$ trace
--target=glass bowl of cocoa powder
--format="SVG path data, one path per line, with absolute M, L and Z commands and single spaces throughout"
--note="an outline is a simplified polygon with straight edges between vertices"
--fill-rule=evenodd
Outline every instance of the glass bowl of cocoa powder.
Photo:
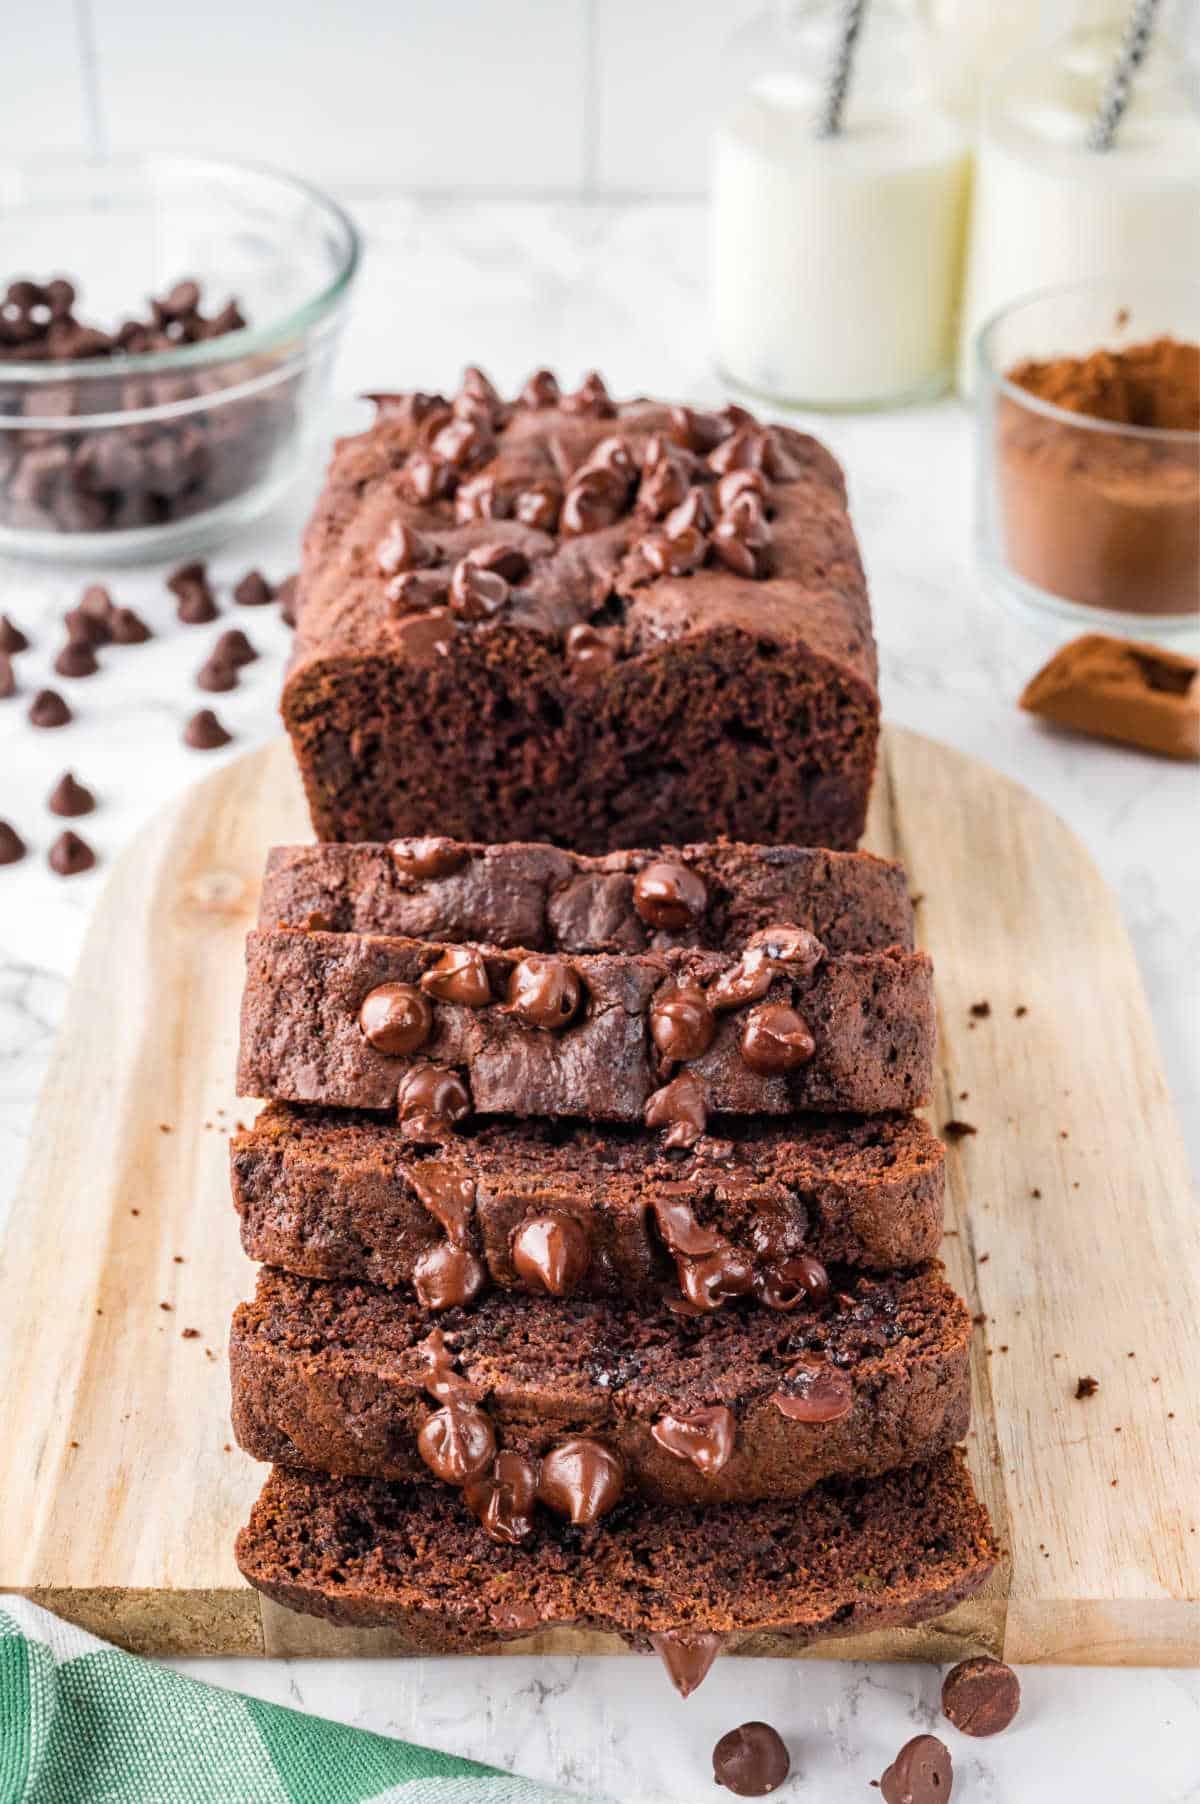
M 1004 308 L 983 327 L 977 341 L 977 524 L 981 559 L 1004 596 L 1044 613 L 1121 633 L 1195 633 L 1200 626 L 1200 286 L 1111 279 L 1040 292 Z
M 97 160 L 54 154 L 0 166 L 0 553 L 98 564 L 177 555 L 214 542 L 272 504 L 290 484 L 324 423 L 334 352 L 360 256 L 356 227 L 337 204 L 304 181 L 264 167 L 183 154 L 131 154 Z

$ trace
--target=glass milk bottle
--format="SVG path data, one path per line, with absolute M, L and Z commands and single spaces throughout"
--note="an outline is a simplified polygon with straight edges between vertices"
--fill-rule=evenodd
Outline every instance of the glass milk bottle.
M 975 334 L 987 319 L 1007 303 L 1040 290 L 1090 278 L 1200 280 L 1200 112 L 1179 41 L 1167 26 L 1159 30 L 1131 80 L 1130 100 L 1107 149 L 1088 144 L 1123 37 L 1119 20 L 1099 29 L 1080 28 L 1015 60 L 993 83 L 985 98 L 980 136 L 959 358 L 959 382 L 965 393 L 972 387 Z
M 864 7 L 808 3 L 777 6 L 735 44 L 732 55 L 751 67 L 739 98 L 717 132 L 713 177 L 713 283 L 717 356 L 722 375 L 737 388 L 778 403 L 830 408 L 877 407 L 932 396 L 952 377 L 968 182 L 968 147 L 961 127 L 935 107 L 924 90 L 921 30 L 915 17 L 881 0 Z M 843 57 L 841 129 L 829 131 L 832 78 L 848 18 L 861 20 L 848 72 Z

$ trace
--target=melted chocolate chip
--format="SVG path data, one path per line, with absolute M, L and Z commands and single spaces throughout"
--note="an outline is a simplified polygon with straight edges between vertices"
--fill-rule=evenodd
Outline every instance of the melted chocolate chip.
M 86 815 L 95 809 L 96 804 L 94 795 L 77 781 L 70 771 L 64 773 L 51 792 L 47 802 L 48 811 L 58 816 L 71 818 Z
M 471 1103 L 470 1093 L 462 1077 L 451 1068 L 426 1063 L 406 1073 L 397 1093 L 397 1117 L 401 1132 L 405 1138 L 416 1140 L 441 1140 L 452 1132 L 454 1123 L 469 1114 Z
M 734 965 L 714 979 L 707 987 L 705 994 L 710 1007 L 717 1011 L 723 1011 L 744 1006 L 765 996 L 776 974 L 764 949 L 746 948 Z
M 9 865 L 17 862 L 26 855 L 26 845 L 9 822 L 0 820 L 0 866 Z
M 52 846 L 48 855 L 48 861 L 51 869 L 61 876 L 68 877 L 85 872 L 93 867 L 96 861 L 94 852 L 83 839 L 70 830 L 65 830 Z
M 787 923 L 773 925 L 758 930 L 747 940 L 747 948 L 754 952 L 763 954 L 774 963 L 785 966 L 790 973 L 800 976 L 810 976 L 825 956 L 825 949 L 818 937 L 809 930 Z
M 514 965 L 509 979 L 507 1004 L 503 1012 L 514 1015 L 527 1026 L 550 1031 L 560 1031 L 569 1025 L 579 1011 L 583 996 L 583 984 L 572 966 L 561 958 L 532 955 Z
M 734 1450 L 736 1425 L 732 1411 L 724 1406 L 710 1406 L 682 1415 L 671 1413 L 664 1414 L 651 1428 L 654 1441 L 675 1457 L 689 1461 L 703 1476 L 715 1476 L 726 1465 Z
M 425 1250 L 414 1264 L 413 1283 L 418 1299 L 424 1307 L 435 1312 L 470 1303 L 482 1290 L 486 1281 L 486 1270 L 477 1256 L 468 1248 L 448 1240 Z
M 574 1437 L 558 1444 L 543 1458 L 538 1485 L 538 1497 L 548 1508 L 566 1517 L 575 1525 L 590 1525 L 613 1509 L 622 1495 L 625 1480 L 624 1467 L 618 1455 L 603 1443 L 586 1437 Z
M 704 1680 L 725 1643 L 727 1637 L 720 1632 L 704 1631 L 674 1630 L 649 1634 L 649 1640 L 662 1661 L 674 1687 L 683 1698 L 690 1696 Z
M 469 558 L 464 558 L 454 568 L 449 587 L 449 606 L 459 618 L 470 621 L 478 621 L 490 618 L 503 608 L 510 595 L 510 585 L 497 571 L 481 567 Z
M 391 579 L 384 592 L 391 614 L 399 619 L 441 608 L 448 598 L 449 580 L 443 573 L 435 571 L 411 571 L 402 573 Z
M 1005 1663 L 989 1657 L 978 1657 L 958 1663 L 945 1677 L 941 1695 L 942 1710 L 949 1721 L 963 1733 L 977 1737 L 985 1737 L 1004 1731 L 1016 1716 L 1020 1703 L 1020 1686 L 1017 1674 Z
M 722 1736 L 715 1745 L 712 1754 L 714 1782 L 739 1796 L 756 1797 L 768 1795 L 782 1785 L 790 1770 L 790 1759 L 785 1745 L 775 1729 L 764 1722 L 750 1721 Z
M 420 981 L 422 990 L 436 999 L 473 1008 L 483 1007 L 492 1000 L 490 985 L 484 960 L 478 949 L 466 946 L 453 946 L 446 949 L 435 964 L 423 974 Z
M 520 583 L 529 575 L 531 568 L 530 558 L 522 548 L 507 541 L 496 541 L 474 547 L 466 554 L 466 562 L 484 570 L 496 573 L 512 584 Z
M 854 1402 L 852 1381 L 843 1371 L 820 1362 L 806 1359 L 798 1364 L 789 1375 L 790 1390 L 777 1392 L 772 1399 L 776 1407 L 787 1419 L 800 1422 L 821 1423 L 837 1420 L 850 1413 Z
M 430 1414 L 419 1432 L 417 1442 L 419 1455 L 435 1476 L 452 1485 L 461 1486 L 482 1476 L 490 1467 L 496 1455 L 495 1432 L 490 1419 L 478 1405 L 452 1397 L 438 1410 Z
M 644 1112 L 645 1125 L 652 1128 L 665 1128 L 662 1145 L 669 1149 L 686 1149 L 695 1146 L 705 1132 L 707 1117 L 704 1090 L 694 1074 L 684 1071 L 666 1085 L 653 1092 L 647 1100 Z
M 902 1747 L 895 1760 L 882 1775 L 880 1788 L 883 1804 L 947 1804 L 952 1792 L 953 1772 L 949 1751 L 941 1741 L 930 1735 L 924 1734 L 913 1738 Z
M 646 924 L 657 930 L 679 932 L 695 926 L 703 916 L 707 902 L 706 886 L 700 876 L 686 865 L 659 860 L 645 866 L 638 872 L 633 885 L 633 901 L 637 913 Z
M 442 1329 L 434 1327 L 417 1348 L 423 1367 L 422 1387 L 439 1402 L 460 1397 L 470 1389 L 467 1381 L 456 1369 L 454 1357 L 446 1344 Z
M 231 742 L 232 736 L 222 725 L 213 711 L 204 708 L 191 717 L 184 730 L 184 742 L 193 749 L 217 749 Z
M 415 986 L 403 983 L 385 983 L 370 991 L 359 1008 L 359 1024 L 363 1035 L 376 1050 L 388 1056 L 405 1056 L 419 1049 L 429 1038 L 433 1025 L 433 1011 L 429 1002 Z
M 467 1484 L 464 1490 L 464 1500 L 480 1521 L 488 1537 L 501 1544 L 517 1545 L 533 1531 L 533 1510 L 536 1499 L 538 1476 L 534 1463 L 512 1450 L 504 1450 L 498 1454 L 488 1474 Z
M 711 1254 L 721 1248 L 724 1243 L 722 1236 L 698 1223 L 689 1200 L 690 1185 L 662 1185 L 651 1202 L 659 1232 L 670 1254 L 697 1257 Z
M 427 611 L 401 614 L 395 624 L 400 649 L 405 657 L 417 663 L 430 664 L 449 656 L 454 636 L 455 627 L 454 616 L 446 609 L 434 608 Z M 395 579 L 397 583 L 422 581 L 420 574 L 409 577 Z
M 33 727 L 49 729 L 60 727 L 70 722 L 72 718 L 71 710 L 63 698 L 53 690 L 43 689 L 35 695 L 28 712 L 28 719 Z
M 785 1312 L 793 1310 L 806 1296 L 819 1305 L 829 1300 L 831 1285 L 828 1273 L 822 1262 L 810 1254 L 800 1253 L 769 1269 L 759 1280 L 758 1289 L 761 1300 L 769 1307 Z
M 716 1312 L 730 1299 L 749 1294 L 754 1284 L 754 1269 L 749 1259 L 723 1239 L 715 1251 L 700 1259 L 676 1259 L 677 1273 L 682 1291 L 689 1302 L 707 1312 Z
M 392 840 L 388 849 L 397 872 L 404 878 L 419 879 L 434 879 L 443 877 L 459 869 L 467 860 L 469 854 L 466 848 L 445 837 L 424 837 Z
M 473 1180 L 457 1168 L 442 1161 L 431 1161 L 409 1167 L 407 1176 L 423 1206 L 439 1223 L 450 1241 L 457 1245 L 463 1245 L 467 1242 L 475 1204 L 475 1186 Z
M 513 1263 L 520 1277 L 533 1289 L 558 1297 L 570 1295 L 579 1285 L 590 1265 L 591 1251 L 588 1235 L 578 1219 L 560 1212 L 550 1212 L 527 1219 L 517 1230 L 512 1241 Z
M 765 1004 L 754 1009 L 748 1017 L 741 1037 L 741 1051 L 744 1062 L 753 1070 L 765 1074 L 772 1074 L 796 1069 L 808 1063 L 815 1054 L 815 1042 L 807 1025 L 797 1011 L 783 1004 Z
M 650 1030 L 656 1046 L 665 1059 L 686 1062 L 700 1057 L 711 1045 L 716 1029 L 715 1017 L 702 991 L 693 984 L 669 984 L 659 991 L 652 1002 L 649 1018 Z
M 618 653 L 618 635 L 615 629 L 595 627 L 581 622 L 568 629 L 565 639 L 565 650 L 572 667 L 581 675 L 598 673 L 615 665 Z

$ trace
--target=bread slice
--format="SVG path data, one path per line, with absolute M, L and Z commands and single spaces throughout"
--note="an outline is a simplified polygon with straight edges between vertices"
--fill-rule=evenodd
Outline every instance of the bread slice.
M 655 1198 L 683 1194 L 698 1222 L 731 1242 L 759 1275 L 804 1251 L 822 1261 L 875 1270 L 910 1267 L 936 1255 L 943 1228 L 944 1148 L 917 1116 L 808 1117 L 789 1122 L 727 1117 L 690 1152 L 670 1154 L 643 1130 L 590 1124 L 482 1120 L 468 1125 L 438 1157 L 404 1139 L 395 1123 L 372 1115 L 272 1104 L 230 1142 L 232 1187 L 247 1256 L 302 1275 L 409 1288 L 445 1240 L 443 1224 L 426 1202 L 430 1177 L 448 1173 L 468 1187 L 464 1242 L 492 1283 L 505 1289 L 537 1287 L 514 1267 L 513 1240 L 530 1221 L 567 1217 L 582 1235 L 586 1258 L 569 1287 L 572 1294 L 652 1298 L 677 1274 L 654 1217 Z
M 931 963 L 922 952 L 827 955 L 808 971 L 774 958 L 752 1000 L 712 1013 L 704 994 L 744 967 L 732 954 L 685 950 L 625 955 L 579 955 L 568 959 L 477 947 L 482 1005 L 440 999 L 422 980 L 468 949 L 423 940 L 288 929 L 249 934 L 237 1086 L 241 1095 L 381 1110 L 393 1110 L 413 1071 L 431 1066 L 459 1070 L 476 1112 L 640 1122 L 650 1096 L 681 1068 L 655 1036 L 682 996 L 684 1014 L 704 1014 L 707 1037 L 692 1035 L 684 1068 L 699 1082 L 708 1111 L 777 1115 L 808 1109 L 867 1113 L 920 1106 L 931 1099 L 935 1029 Z M 369 1041 L 359 1020 L 363 1004 L 377 991 L 396 984 L 428 1003 L 428 1025 L 412 1051 L 390 1054 Z M 810 1037 L 805 1063 L 767 1070 L 751 1062 L 747 1037 L 777 1011 Z M 512 1010 L 505 1001 L 526 973 L 539 983 L 552 964 L 560 996 L 574 995 L 571 1012 L 543 1026 Z
M 811 930 L 832 953 L 913 945 L 913 911 L 902 867 L 869 854 L 727 843 L 617 852 L 593 858 L 541 844 L 471 844 L 441 838 L 379 844 L 282 846 L 270 851 L 260 900 L 259 923 L 265 929 L 320 920 L 328 930 L 516 946 L 542 952 L 629 953 L 680 945 L 737 952 L 752 932 L 785 921 Z
M 828 1475 L 877 1473 L 930 1458 L 964 1437 L 969 1423 L 969 1313 L 934 1264 L 906 1276 L 852 1278 L 821 1303 L 805 1297 L 793 1313 L 736 1307 L 695 1315 L 660 1308 L 493 1293 L 471 1308 L 451 1308 L 437 1322 L 439 1352 L 492 1423 L 498 1447 L 537 1461 L 564 1437 L 601 1439 L 622 1461 L 625 1485 L 658 1503 L 709 1503 L 799 1496 Z M 230 1348 L 234 1428 L 243 1448 L 259 1459 L 336 1473 L 416 1480 L 425 1474 L 416 1437 L 440 1402 L 429 1394 L 431 1318 L 419 1304 L 375 1287 L 322 1283 L 263 1268 L 254 1300 L 235 1312 Z M 814 1377 L 837 1385 L 832 1419 L 792 1419 L 783 1409 L 811 1396 Z M 685 1424 L 669 1452 L 657 1431 L 664 1422 Z M 693 1459 L 688 1427 L 695 1419 L 701 1444 Z
M 797 1501 L 671 1508 L 629 1496 L 608 1516 L 587 1529 L 541 1514 L 532 1545 L 501 1546 L 489 1539 L 453 1490 L 436 1484 L 330 1478 L 275 1469 L 237 1541 L 237 1561 L 248 1582 L 281 1604 L 343 1625 L 399 1630 L 414 1653 L 482 1652 L 535 1631 L 567 1625 L 614 1634 L 643 1651 L 656 1638 L 718 1637 L 727 1646 L 769 1651 L 772 1635 L 784 1634 L 793 1646 L 866 1630 L 910 1625 L 938 1616 L 979 1588 L 998 1561 L 998 1547 L 960 1455 L 949 1452 L 928 1463 L 875 1479 L 831 1480 Z

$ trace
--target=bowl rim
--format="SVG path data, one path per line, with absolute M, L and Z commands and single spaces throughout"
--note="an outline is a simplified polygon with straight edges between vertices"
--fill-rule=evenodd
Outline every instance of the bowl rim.
M 1155 293 L 1190 294 L 1195 300 L 1200 318 L 1200 283 L 1181 279 L 1158 280 L 1133 277 L 1123 283 L 1115 276 L 1052 285 L 1026 292 L 990 312 L 975 332 L 974 347 L 979 395 L 991 389 L 1028 411 L 1079 430 L 1089 430 L 1135 441 L 1140 440 L 1160 446 L 1182 445 L 1189 448 L 1200 446 L 1200 429 L 1153 427 L 1106 420 L 1058 406 L 1031 393 L 996 368 L 990 354 L 993 335 L 1000 325 L 1036 303 L 1100 293 L 1120 285 L 1138 291 L 1136 296 L 1147 297 Z
M 31 173 L 54 167 L 99 173 L 114 167 L 171 166 L 268 179 L 314 203 L 333 223 L 341 238 L 341 262 L 331 279 L 299 306 L 269 323 L 242 327 L 213 339 L 151 352 L 39 363 L 6 360 L 0 351 L 0 378 L 32 389 L 74 381 L 86 383 L 107 377 L 158 375 L 204 367 L 275 349 L 324 320 L 349 293 L 362 259 L 362 236 L 350 212 L 318 185 L 266 161 L 174 150 L 144 149 L 95 156 L 66 151 L 0 160 L 0 197 L 8 173 L 26 171 Z M 88 419 L 88 414 L 70 415 L 73 423 Z M 0 219 L 8 211 L 0 199 Z

